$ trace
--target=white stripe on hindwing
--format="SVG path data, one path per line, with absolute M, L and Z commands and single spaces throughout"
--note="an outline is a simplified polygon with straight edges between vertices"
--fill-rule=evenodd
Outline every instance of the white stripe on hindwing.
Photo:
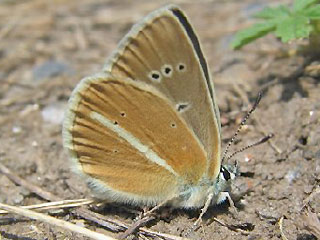
M 130 145 L 136 149 L 145 156 L 148 160 L 161 166 L 176 176 L 178 176 L 178 175 L 171 166 L 166 163 L 166 161 L 159 156 L 151 149 L 147 146 L 141 143 L 139 139 L 134 136 L 129 132 L 123 128 L 118 125 L 118 124 L 111 121 L 104 116 L 96 112 L 92 111 L 89 116 L 103 125 L 117 134 L 118 134 L 118 136 L 127 141 Z

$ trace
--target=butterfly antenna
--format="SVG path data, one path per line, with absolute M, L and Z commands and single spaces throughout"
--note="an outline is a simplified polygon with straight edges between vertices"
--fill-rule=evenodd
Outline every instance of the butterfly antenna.
M 254 104 L 250 110 L 248 111 L 246 115 L 241 122 L 237 130 L 234 135 L 228 143 L 222 157 L 221 163 L 223 163 L 225 159 L 230 147 L 232 144 L 236 139 L 239 133 L 246 122 L 254 110 L 255 110 L 259 103 L 262 97 L 262 93 L 261 91 L 259 92 Z M 229 159 L 230 159 L 230 157 L 226 158 Z
M 269 134 L 258 141 L 247 146 L 242 148 L 242 149 L 236 151 L 224 159 L 226 159 L 226 161 L 227 161 L 233 157 L 237 154 L 242 152 L 250 148 L 261 144 L 267 141 L 275 135 L 271 133 Z

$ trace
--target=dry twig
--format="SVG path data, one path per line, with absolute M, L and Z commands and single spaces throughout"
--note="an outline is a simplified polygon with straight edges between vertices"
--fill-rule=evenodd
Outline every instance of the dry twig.
M 122 231 L 129 228 L 130 226 L 117 220 L 108 218 L 98 213 L 94 212 L 83 206 L 71 212 L 85 219 L 93 222 L 99 225 L 107 228 L 115 232 Z M 33 184 L 20 177 L 15 174 L 2 164 L 0 162 L 0 172 L 6 175 L 9 179 L 15 183 L 24 187 L 30 191 L 45 199 L 49 201 L 62 201 L 58 196 L 51 194 L 53 193 L 48 192 Z M 158 237 L 169 240 L 186 240 L 186 238 L 182 238 L 177 236 L 157 232 L 150 230 L 146 228 L 139 228 L 138 233 L 147 236 Z
M 311 211 L 309 208 L 306 213 L 303 216 L 305 228 L 311 232 L 311 233 L 317 237 L 317 239 L 320 239 L 320 222 L 318 218 L 316 213 L 311 212 Z
M 284 217 L 283 216 L 279 219 L 278 224 L 282 240 L 288 240 L 288 239 L 285 235 L 283 231 L 283 221 Z
M 237 232 L 239 232 L 245 235 L 248 235 L 249 232 L 238 227 L 234 226 L 230 224 L 228 224 L 219 219 L 214 217 L 213 220 L 218 223 L 222 226 L 226 227 L 230 230 Z
M 29 218 L 37 220 L 66 229 L 70 231 L 78 233 L 86 236 L 93 239 L 100 240 L 117 240 L 113 238 L 90 230 L 76 225 L 63 220 L 58 219 L 41 213 L 37 213 L 37 212 L 19 207 L 12 206 L 0 203 L 0 208 L 9 212 L 13 213 Z
M 12 181 L 16 184 L 20 185 L 39 196 L 48 201 L 61 201 L 64 199 L 62 199 L 56 195 L 44 190 L 38 186 L 35 185 L 18 176 L 15 174 L 2 164 L 0 162 L 0 171 L 4 174 Z M 113 224 L 112 221 L 106 221 L 108 220 L 102 218 L 104 218 L 104 216 L 97 213 L 95 213 L 84 207 L 81 207 L 73 211 L 75 214 L 80 216 L 85 219 L 89 220 L 114 231 L 119 231 L 123 227 L 116 224 Z
M 145 217 L 140 219 L 133 224 L 129 227 L 128 227 L 126 231 L 119 235 L 119 239 L 124 239 L 128 237 L 128 236 L 132 234 L 136 231 L 142 226 L 143 226 L 148 222 L 154 219 L 155 219 L 155 217 L 151 215 L 149 215 Z
M 60 201 L 63 199 L 61 199 L 57 196 L 47 191 L 46 191 L 39 187 L 29 182 L 15 174 L 10 170 L 2 164 L 0 162 L 0 172 L 1 172 L 5 175 L 13 182 L 18 185 L 22 186 L 31 192 L 32 192 L 45 199 L 49 201 Z
M 315 196 L 319 194 L 320 194 L 320 187 L 318 187 L 313 191 L 312 192 L 305 200 L 304 198 L 302 209 L 303 209 L 308 205 L 310 201 L 312 201 Z
M 94 203 L 95 201 L 91 199 L 77 199 L 75 200 L 66 200 L 53 202 L 49 202 L 38 204 L 31 205 L 25 206 L 20 206 L 21 208 L 26 209 L 32 210 L 43 211 L 55 209 L 69 208 L 73 207 L 77 207 Z M 2 210 L 0 210 L 0 214 L 6 214 L 9 212 Z

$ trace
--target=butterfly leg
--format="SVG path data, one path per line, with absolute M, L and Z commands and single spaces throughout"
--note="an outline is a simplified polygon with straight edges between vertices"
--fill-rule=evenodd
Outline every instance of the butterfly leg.
M 228 200 L 231 209 L 230 212 L 235 215 L 238 213 L 237 207 L 236 209 L 234 202 L 231 197 L 229 193 L 230 192 L 220 192 L 217 200 L 217 203 L 220 203 L 226 200 Z
M 194 227 L 198 226 L 198 225 L 202 220 L 203 215 L 206 213 L 210 205 L 213 198 L 213 195 L 215 194 L 211 193 L 208 196 L 204 206 L 201 210 L 201 212 L 197 220 L 195 221 L 194 226 Z
M 143 214 L 140 214 L 140 215 L 128 229 L 123 233 L 119 235 L 120 240 L 121 239 L 124 239 L 131 234 L 151 220 L 155 219 L 155 217 L 151 214 L 177 197 L 175 196 L 173 197 L 168 199 L 162 202 L 149 210 L 147 209 L 149 208 L 145 207 L 143 209 Z
M 144 210 L 143 217 L 151 215 L 151 214 L 160 208 L 165 205 L 173 199 L 168 199 L 164 201 L 154 207 L 147 211 Z

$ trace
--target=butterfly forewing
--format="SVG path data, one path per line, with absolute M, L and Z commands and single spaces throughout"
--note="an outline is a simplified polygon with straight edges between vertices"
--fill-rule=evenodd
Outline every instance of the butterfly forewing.
M 156 203 L 174 196 L 179 193 L 178 187 L 182 185 L 196 185 L 206 170 L 206 155 L 193 133 L 166 98 L 152 87 L 128 79 L 124 80 L 107 75 L 86 78 L 74 92 L 70 102 L 70 108 L 65 125 L 64 137 L 65 142 L 82 171 L 104 187 L 114 192 L 120 192 L 113 198 L 121 200 L 121 196 L 125 196 L 137 203 L 142 201 L 148 204 Z
M 152 13 L 143 20 L 142 23 L 135 25 L 133 28 L 121 42 L 117 50 L 108 61 L 104 70 L 115 76 L 122 76 L 151 85 L 163 94 L 175 107 L 176 114 L 183 117 L 188 126 L 202 144 L 207 154 L 208 162 L 207 167 L 209 177 L 214 178 L 217 176 L 220 166 L 220 122 L 218 109 L 215 102 L 212 83 L 210 79 L 205 60 L 201 51 L 198 39 L 183 13 L 176 6 L 171 6 L 159 10 Z M 181 164 L 187 164 L 182 161 Z

